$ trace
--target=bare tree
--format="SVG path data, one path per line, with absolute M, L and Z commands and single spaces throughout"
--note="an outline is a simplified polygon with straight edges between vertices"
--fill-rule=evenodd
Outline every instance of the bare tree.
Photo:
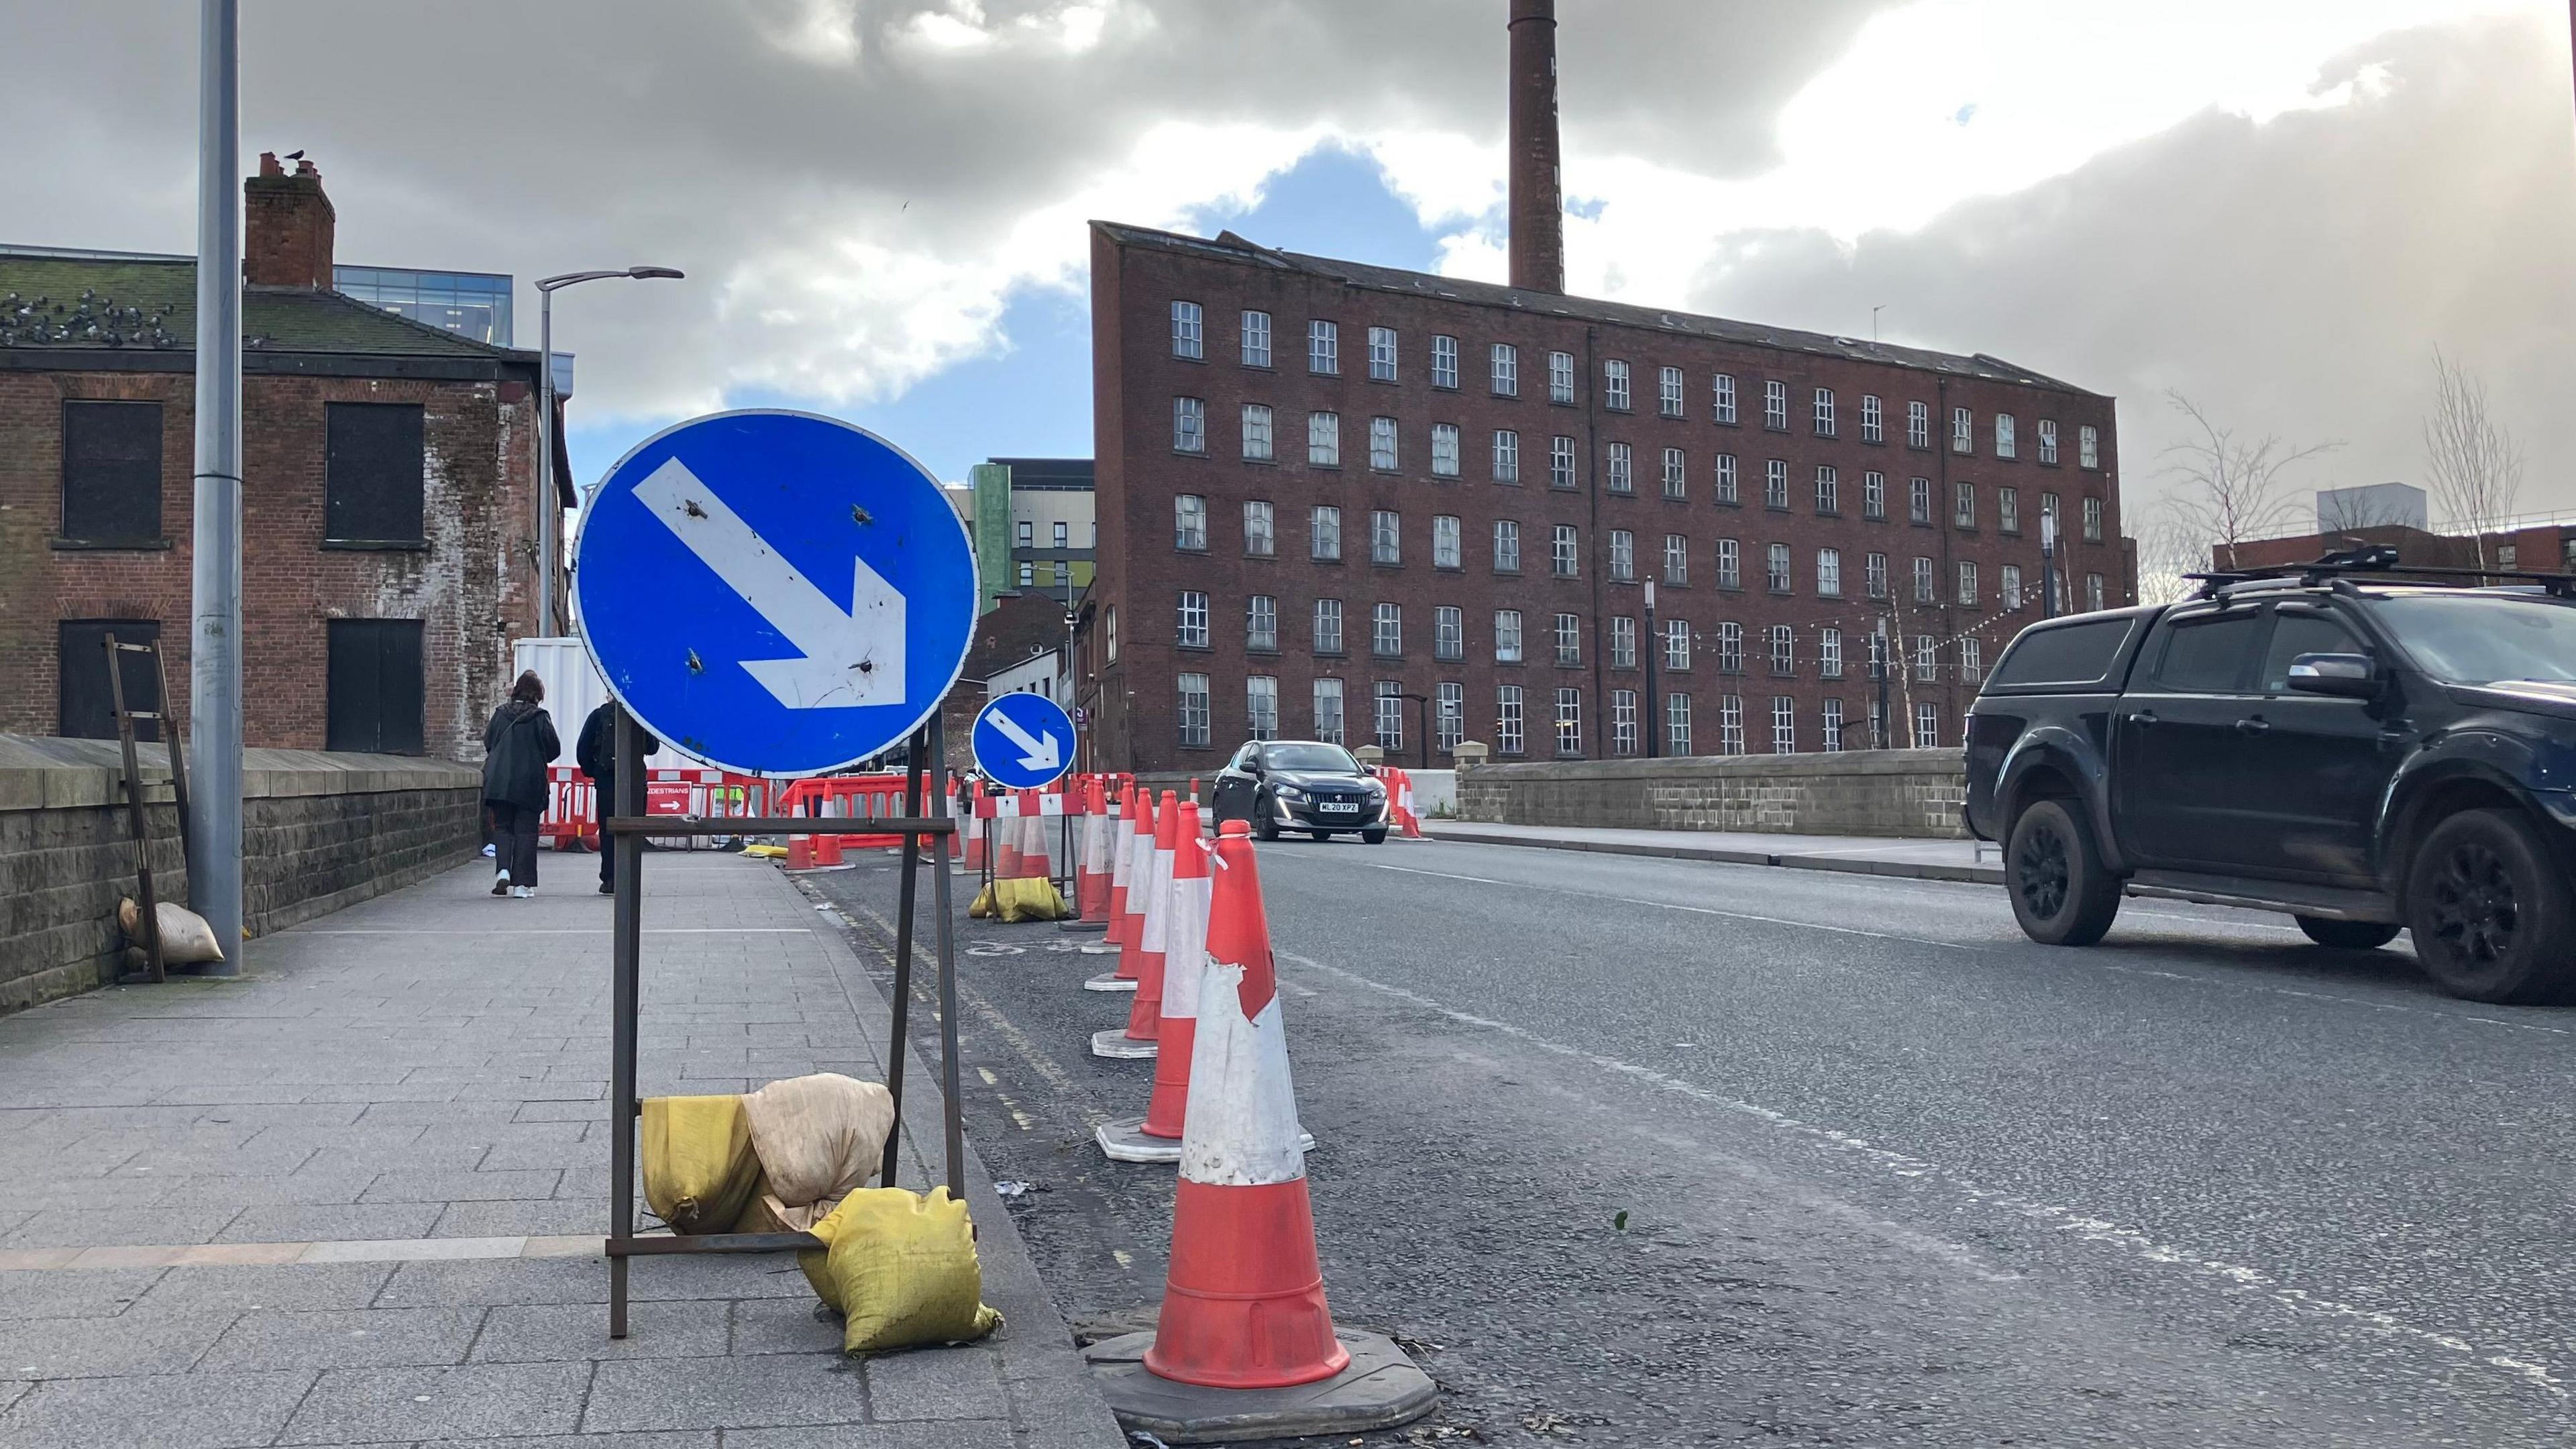
M 2489 534 L 2498 531 L 2513 514 L 2519 499 L 2524 467 L 2524 454 L 2511 432 L 2490 417 L 2484 381 L 2448 360 L 2436 349 L 2437 384 L 2433 410 L 2423 423 L 2429 489 L 2448 526 L 2475 538 L 2477 566 L 2488 564 Z
M 2332 442 L 2295 448 L 2268 434 L 2249 443 L 2211 420 L 2203 410 L 2177 390 L 2166 394 L 2171 405 L 2188 418 L 2197 435 L 2163 449 L 2167 474 L 2179 484 L 2169 503 L 2196 546 L 2207 546 L 2211 560 L 2229 569 L 2237 566 L 2237 547 L 2248 540 L 2281 536 L 2295 525 L 2296 500 L 2286 489 L 2285 471 L 2340 446 Z
M 2344 488 L 2318 492 L 2318 531 L 2326 534 L 2411 523 L 2413 516 L 2403 505 L 2383 492 L 2372 492 L 2357 488 Z
M 2138 603 L 2144 604 L 2180 602 L 2196 588 L 2186 575 L 2211 568 L 2211 549 L 2195 520 L 2171 498 L 2157 499 L 2131 511 L 2127 517 L 2136 543 Z

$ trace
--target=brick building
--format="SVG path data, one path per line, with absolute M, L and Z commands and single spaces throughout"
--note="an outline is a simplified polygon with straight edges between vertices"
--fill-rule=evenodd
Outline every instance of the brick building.
M 513 637 L 534 633 L 538 359 L 376 309 L 332 290 L 335 215 L 311 161 L 292 175 L 269 156 L 246 186 L 243 394 L 245 735 L 248 746 L 366 750 L 478 759 L 483 720 L 507 687 Z M 158 640 L 166 654 L 172 711 L 184 730 L 190 643 L 195 265 L 192 259 L 0 248 L 0 674 L 0 731 L 94 736 L 111 733 L 101 635 Z M 128 668 L 128 697 L 144 708 L 156 693 L 147 668 Z

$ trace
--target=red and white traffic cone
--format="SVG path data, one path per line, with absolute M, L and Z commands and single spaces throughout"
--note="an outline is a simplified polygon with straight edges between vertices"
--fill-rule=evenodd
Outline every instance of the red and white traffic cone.
M 1136 820 L 1129 840 L 1126 900 L 1121 919 L 1121 950 L 1115 974 L 1131 991 L 1140 977 L 1144 910 L 1152 876 L 1156 814 L 1150 790 L 1132 786 L 1136 803 Z
M 993 831 L 993 873 L 996 881 L 1016 879 L 1021 876 L 1019 816 L 1019 802 L 1016 793 L 1004 792 L 996 798 Z
M 1181 802 L 1174 831 L 1176 839 L 1157 1012 L 1157 1057 L 1146 1116 L 1105 1124 L 1095 1129 L 1098 1142 L 1111 1160 L 1131 1162 L 1173 1162 L 1179 1160 L 1210 908 L 1210 847 L 1199 834 L 1199 809 L 1194 801 Z
M 1142 1060 L 1158 1053 L 1159 1002 L 1169 923 L 1171 884 L 1181 809 L 1172 792 L 1166 791 L 1155 813 L 1155 829 L 1146 863 L 1138 938 L 1133 954 L 1137 967 L 1137 986 L 1126 1027 L 1095 1033 L 1092 1044 L 1095 1056 Z M 1130 910 L 1138 908 L 1139 889 L 1130 878 Z
M 1110 888 L 1107 852 L 1110 825 L 1099 781 L 1093 779 L 1084 790 L 1085 811 L 1081 836 L 1081 849 L 1076 872 L 1076 891 L 1079 919 L 1088 925 L 1105 922 Z
M 1138 816 L 1137 792 L 1131 787 L 1120 787 L 1118 803 L 1111 819 L 1105 935 L 1101 943 L 1083 945 L 1079 951 L 1088 954 L 1121 954 L 1128 931 L 1127 900 L 1131 857 Z M 1122 977 L 1115 967 L 1084 982 L 1087 991 L 1119 992 L 1135 990 L 1134 980 Z
M 1051 879 L 1046 805 L 1050 798 L 1043 791 L 1023 788 L 1018 797 L 1022 814 L 1020 836 L 1021 878 L 1033 880 Z

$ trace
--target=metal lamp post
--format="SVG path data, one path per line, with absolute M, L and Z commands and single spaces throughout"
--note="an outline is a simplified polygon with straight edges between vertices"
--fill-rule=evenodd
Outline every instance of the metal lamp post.
M 619 270 L 593 270 L 541 278 L 535 284 L 541 295 L 541 458 L 535 533 L 540 555 L 539 596 L 534 618 L 539 636 L 551 636 L 557 632 L 553 615 L 553 589 L 559 554 L 555 535 L 560 510 L 555 506 L 555 393 L 551 338 L 551 302 L 554 291 L 583 282 L 615 278 L 646 279 L 681 279 L 686 274 L 672 267 L 637 266 Z
M 197 784 L 188 801 L 189 891 L 191 902 L 212 928 L 224 954 L 209 974 L 232 975 L 239 970 L 244 921 L 242 829 L 243 746 L 241 395 L 242 363 L 242 184 L 238 178 L 238 0 L 201 0 L 199 199 L 196 287 L 190 708 L 188 742 Z M 181 745 L 166 727 L 160 733 L 175 753 Z

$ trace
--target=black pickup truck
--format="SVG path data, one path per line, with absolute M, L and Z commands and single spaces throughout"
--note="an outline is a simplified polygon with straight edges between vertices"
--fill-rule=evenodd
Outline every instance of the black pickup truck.
M 2310 939 L 2328 947 L 2374 949 L 2407 928 L 2422 969 L 2447 993 L 2487 1002 L 2544 1002 L 2576 992 L 2576 576 L 2408 569 L 2382 548 L 2289 568 L 2207 576 L 2190 602 L 2086 614 L 2030 626 L 2000 658 L 1970 714 L 1965 819 L 1977 837 L 2002 843 L 2008 895 L 2022 930 L 2041 943 L 2090 946 L 2108 931 L 2124 893 L 2290 912 Z

